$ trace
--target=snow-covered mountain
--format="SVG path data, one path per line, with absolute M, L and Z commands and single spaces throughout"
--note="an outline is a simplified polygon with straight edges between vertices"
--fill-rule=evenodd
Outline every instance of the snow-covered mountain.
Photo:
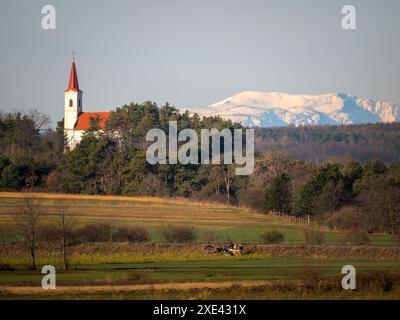
M 293 125 L 321 125 L 328 124 L 332 125 L 343 124 L 355 124 L 385 122 L 395 122 L 400 121 L 400 105 L 370 100 L 356 97 L 342 93 L 336 93 L 317 95 L 294 95 L 276 92 L 265 93 L 250 91 L 245 91 L 207 107 L 191 108 L 190 111 L 205 116 L 220 116 L 225 119 L 229 119 L 236 122 L 239 122 L 246 126 L 254 126 L 267 127 Z

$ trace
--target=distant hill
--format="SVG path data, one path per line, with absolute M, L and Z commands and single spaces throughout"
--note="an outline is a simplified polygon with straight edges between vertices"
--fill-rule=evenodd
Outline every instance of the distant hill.
M 207 116 L 221 116 L 222 118 L 241 123 L 246 126 L 273 127 L 277 127 L 291 125 L 332 125 L 378 123 L 390 123 L 400 121 L 400 106 L 395 104 L 360 98 L 343 93 L 334 93 L 318 95 L 294 95 L 276 92 L 265 93 L 252 91 L 245 91 L 240 93 L 207 107 L 191 108 L 190 111 Z

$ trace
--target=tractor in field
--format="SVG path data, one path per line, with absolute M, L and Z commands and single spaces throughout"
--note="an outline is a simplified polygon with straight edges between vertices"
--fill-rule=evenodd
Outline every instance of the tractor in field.
M 205 245 L 204 248 L 206 250 L 210 253 L 217 253 L 226 255 L 233 256 L 241 255 L 243 252 L 243 246 L 238 243 L 232 243 L 232 242 L 226 245 L 221 245 L 213 246 L 215 245 L 208 243 L 210 244 Z

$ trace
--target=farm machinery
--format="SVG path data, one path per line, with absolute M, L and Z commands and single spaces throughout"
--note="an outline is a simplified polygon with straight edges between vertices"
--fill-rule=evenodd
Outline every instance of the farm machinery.
M 205 251 L 206 250 L 210 253 L 217 253 L 226 255 L 231 256 L 235 256 L 243 254 L 243 246 L 238 243 L 232 243 L 232 242 L 226 245 L 214 245 L 210 243 L 206 244 L 204 247 Z

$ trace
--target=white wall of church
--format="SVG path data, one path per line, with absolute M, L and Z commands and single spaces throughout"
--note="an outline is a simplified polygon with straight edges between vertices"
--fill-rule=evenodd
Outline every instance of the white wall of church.
M 76 123 L 78 116 L 82 111 L 82 92 L 76 92 L 71 90 L 66 92 L 65 91 L 64 112 L 64 129 L 73 129 Z M 72 107 L 70 103 L 70 102 L 72 99 Z
M 66 92 L 65 91 L 64 110 L 64 132 L 67 138 L 67 144 L 70 150 L 73 150 L 77 144 L 81 141 L 82 137 L 84 131 L 78 130 L 74 130 L 79 115 L 82 111 L 82 91 L 76 92 L 71 90 Z
M 69 130 L 65 129 L 64 132 L 67 138 L 67 144 L 70 150 L 73 150 L 76 146 L 81 140 L 84 132 L 83 130 Z

